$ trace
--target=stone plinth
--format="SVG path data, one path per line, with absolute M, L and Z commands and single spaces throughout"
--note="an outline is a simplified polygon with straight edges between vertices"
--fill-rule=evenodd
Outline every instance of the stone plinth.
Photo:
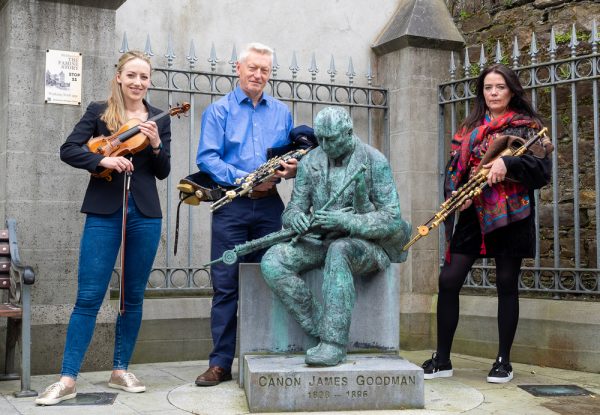
M 424 407 L 424 388 L 423 369 L 397 356 L 357 354 L 349 355 L 345 363 L 334 367 L 309 367 L 304 362 L 304 356 L 284 356 L 246 355 L 244 359 L 244 387 L 250 412 L 326 411 L 404 409 Z
M 243 385 L 243 360 L 245 354 L 274 353 L 290 354 L 302 352 L 316 344 L 316 340 L 306 334 L 291 316 L 265 283 L 258 264 L 241 264 L 239 283 L 240 287 L 239 318 L 239 383 Z M 367 277 L 354 277 L 356 300 L 353 311 L 349 337 L 348 352 L 397 352 L 399 348 L 399 264 L 393 264 L 384 271 Z M 322 270 L 318 269 L 309 272 L 304 275 L 307 285 L 316 297 L 321 301 Z

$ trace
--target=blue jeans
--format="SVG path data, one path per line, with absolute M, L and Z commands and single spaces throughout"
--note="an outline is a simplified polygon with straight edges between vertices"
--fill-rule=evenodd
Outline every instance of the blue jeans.
M 61 374 L 76 379 L 94 331 L 98 311 L 106 294 L 121 242 L 122 208 L 113 214 L 107 215 L 87 214 L 80 246 L 77 298 L 68 327 Z M 130 195 L 127 212 L 126 246 L 124 284 L 125 313 L 117 316 L 115 332 L 114 357 L 113 368 L 126 370 L 134 348 L 141 323 L 144 293 L 157 250 L 161 232 L 161 219 L 145 217 L 138 209 Z
M 221 257 L 224 251 L 231 249 L 236 245 L 261 237 L 281 229 L 281 216 L 284 206 L 279 194 L 255 200 L 243 197 L 235 199 L 230 203 L 213 213 L 212 223 L 211 260 Z M 211 311 L 211 329 L 214 347 L 209 357 L 209 366 L 219 366 L 229 371 L 234 358 L 236 345 L 238 295 L 238 263 L 255 263 L 260 261 L 266 249 L 240 257 L 235 265 L 227 265 L 222 263 L 211 265 L 211 277 L 214 292 Z

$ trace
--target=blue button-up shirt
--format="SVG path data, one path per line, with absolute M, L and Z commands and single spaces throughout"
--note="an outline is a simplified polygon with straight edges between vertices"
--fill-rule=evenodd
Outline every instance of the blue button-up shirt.
M 234 91 L 229 93 L 208 107 L 202 115 L 201 130 L 196 162 L 200 170 L 209 174 L 218 184 L 231 186 L 235 184 L 235 179 L 246 176 L 267 161 L 267 148 L 283 146 L 289 144 L 288 135 L 293 125 L 291 113 L 285 104 L 264 93 L 255 108 L 251 99 L 247 97 L 240 87 L 236 87 Z

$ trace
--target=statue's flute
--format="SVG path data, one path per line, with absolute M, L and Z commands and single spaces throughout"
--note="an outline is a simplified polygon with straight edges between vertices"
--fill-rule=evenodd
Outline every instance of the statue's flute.
M 348 186 L 357 180 L 363 175 L 367 168 L 365 164 L 362 164 L 348 181 L 336 192 L 332 196 L 320 210 L 327 210 L 343 193 Z M 291 240 L 292 244 L 296 243 L 303 234 L 298 234 Z M 313 225 L 314 219 L 314 214 L 309 219 L 309 229 Z
M 298 233 L 290 228 L 277 231 L 260 238 L 235 246 L 233 249 L 225 251 L 221 257 L 203 265 L 204 268 L 214 264 L 222 262 L 228 265 L 234 264 L 239 257 L 261 249 L 269 247 L 277 243 L 290 240 L 294 242 L 311 231 L 316 229 L 319 225 L 314 225 L 314 214 L 309 219 L 309 226 L 306 232 Z M 334 193 L 321 209 L 324 210 L 330 208 L 349 186 L 363 175 L 367 168 L 363 163 L 356 172 L 343 185 L 338 191 Z

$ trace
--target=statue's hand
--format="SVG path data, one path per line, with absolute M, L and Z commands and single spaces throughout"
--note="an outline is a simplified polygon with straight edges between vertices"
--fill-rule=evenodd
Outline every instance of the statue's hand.
M 349 231 L 346 226 L 349 224 L 353 214 L 350 209 L 343 209 L 341 210 L 332 211 L 326 210 L 320 210 L 315 212 L 315 224 L 321 225 L 322 228 L 327 230 L 344 231 Z
M 300 212 L 293 216 L 290 224 L 291 228 L 297 233 L 302 234 L 309 230 L 310 223 L 307 215 L 302 212 Z

